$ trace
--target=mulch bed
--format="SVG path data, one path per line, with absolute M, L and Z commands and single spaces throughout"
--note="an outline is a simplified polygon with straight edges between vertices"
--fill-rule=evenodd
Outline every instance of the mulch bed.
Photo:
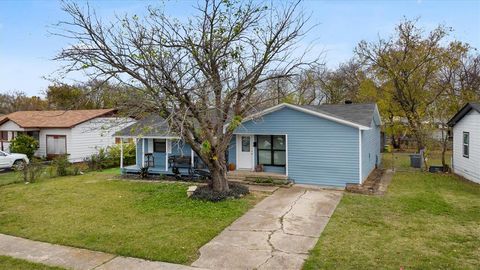
M 347 184 L 345 190 L 349 192 L 362 194 L 367 195 L 382 195 L 386 192 L 386 187 L 390 181 L 389 177 L 384 177 L 386 170 L 384 169 L 375 169 L 364 182 L 362 185 L 356 184 Z

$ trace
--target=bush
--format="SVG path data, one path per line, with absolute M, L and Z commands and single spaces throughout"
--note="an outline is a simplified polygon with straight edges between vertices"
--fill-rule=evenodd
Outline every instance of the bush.
M 116 167 L 120 166 L 120 145 L 114 145 L 106 148 L 102 148 L 98 150 L 98 153 L 92 155 L 84 160 L 88 166 L 90 170 L 102 170 L 107 168 Z M 130 143 L 128 144 L 124 144 L 124 164 L 127 165 L 134 164 L 136 156 L 135 149 L 135 143 Z
M 21 171 L 22 172 L 23 180 L 26 183 L 31 182 L 29 183 L 33 183 L 37 181 L 45 171 L 45 167 L 41 161 L 34 158 L 29 162 L 31 163 L 25 164 L 25 165 Z
M 72 165 L 72 174 L 75 175 L 79 175 L 88 170 L 89 168 L 87 164 L 83 163 L 77 163 Z
M 36 150 L 38 149 L 39 145 L 38 141 L 32 137 L 31 137 L 27 135 L 21 134 L 16 137 L 10 142 L 10 152 L 14 153 L 18 153 L 25 154 L 30 159 L 32 158 Z
M 240 198 L 250 193 L 249 192 L 248 187 L 240 184 L 234 183 L 229 183 L 229 192 L 219 192 L 215 191 L 209 186 L 202 186 L 197 188 L 193 193 L 191 197 L 193 199 L 209 201 L 216 202 L 224 200 L 228 198 Z
M 58 176 L 65 176 L 69 175 L 69 170 L 71 166 L 71 164 L 68 160 L 68 156 L 66 155 L 61 155 L 59 156 L 58 156 L 53 159 L 52 166 L 54 169 L 57 177 Z

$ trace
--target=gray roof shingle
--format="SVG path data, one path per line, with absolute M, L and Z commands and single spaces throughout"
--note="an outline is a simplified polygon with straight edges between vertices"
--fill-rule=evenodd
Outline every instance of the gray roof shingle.
M 175 136 L 171 132 L 167 123 L 164 119 L 159 116 L 150 116 L 139 120 L 134 124 L 133 124 L 117 132 L 115 135 L 120 137 L 124 136 L 126 137 L 130 136 L 137 137 L 144 137 L 167 136 Z
M 360 125 L 370 127 L 373 118 L 375 113 L 376 104 L 372 103 L 367 104 L 334 104 L 336 105 L 325 104 L 317 106 L 311 105 L 303 105 L 298 107 L 300 107 L 313 111 L 321 113 Z M 161 136 L 176 136 L 169 129 L 167 122 L 162 118 L 158 116 L 152 116 L 139 120 L 134 124 L 119 131 L 114 136 L 127 136 L 150 137 Z
M 324 104 L 316 106 L 312 105 L 304 105 L 300 107 L 322 113 L 351 122 L 364 126 L 369 127 L 374 116 L 376 104 L 372 103 L 366 103 L 362 104 L 358 103 L 359 104 Z

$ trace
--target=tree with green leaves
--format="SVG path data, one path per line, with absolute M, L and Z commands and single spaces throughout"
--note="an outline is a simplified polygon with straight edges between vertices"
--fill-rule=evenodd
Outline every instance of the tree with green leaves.
M 428 111 L 437 98 L 441 95 L 442 91 L 433 87 L 437 73 L 444 63 L 444 50 L 442 43 L 452 29 L 439 26 L 425 36 L 421 28 L 416 26 L 416 21 L 405 20 L 396 27 L 396 35 L 389 39 L 381 39 L 377 42 L 360 42 L 355 51 L 361 61 L 369 66 L 380 84 L 391 86 L 382 88 L 381 91 L 390 92 L 385 96 L 391 96 L 391 100 L 396 104 L 401 111 L 401 115 L 407 119 L 409 129 L 416 140 L 418 150 L 425 148 L 428 132 L 429 131 L 423 123 L 427 116 Z

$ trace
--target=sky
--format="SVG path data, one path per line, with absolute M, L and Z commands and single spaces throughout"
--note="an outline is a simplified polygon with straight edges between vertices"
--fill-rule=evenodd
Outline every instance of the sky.
M 360 40 L 374 41 L 381 37 L 388 37 L 393 34 L 394 28 L 404 17 L 410 19 L 419 18 L 418 24 L 428 31 L 441 24 L 451 27 L 456 31 L 450 37 L 468 43 L 475 48 L 480 49 L 480 0 L 458 1 L 439 0 L 435 1 L 421 0 L 404 1 L 400 0 L 352 1 L 312 1 L 303 1 L 302 7 L 311 17 L 309 24 L 313 27 L 302 42 L 312 47 L 309 53 L 315 57 L 321 54 L 327 66 L 333 68 L 352 57 L 354 48 Z M 69 84 L 84 78 L 77 74 L 62 78 L 58 78 L 57 70 L 61 68 L 62 63 L 52 60 L 60 50 L 72 44 L 71 40 L 50 34 L 55 24 L 63 20 L 68 20 L 68 16 L 61 10 L 61 2 L 54 0 L 0 0 L 0 93 L 12 91 L 23 91 L 29 95 L 41 95 L 51 83 L 50 79 L 61 79 Z M 198 1 L 188 1 L 172 0 L 168 1 L 124 0 L 90 0 L 89 3 L 103 20 L 111 20 L 117 14 L 143 14 L 149 5 L 162 6 L 171 16 L 185 19 L 196 11 L 192 8 Z M 79 0 L 80 5 L 86 3 Z M 276 5 L 279 1 L 271 1 Z

